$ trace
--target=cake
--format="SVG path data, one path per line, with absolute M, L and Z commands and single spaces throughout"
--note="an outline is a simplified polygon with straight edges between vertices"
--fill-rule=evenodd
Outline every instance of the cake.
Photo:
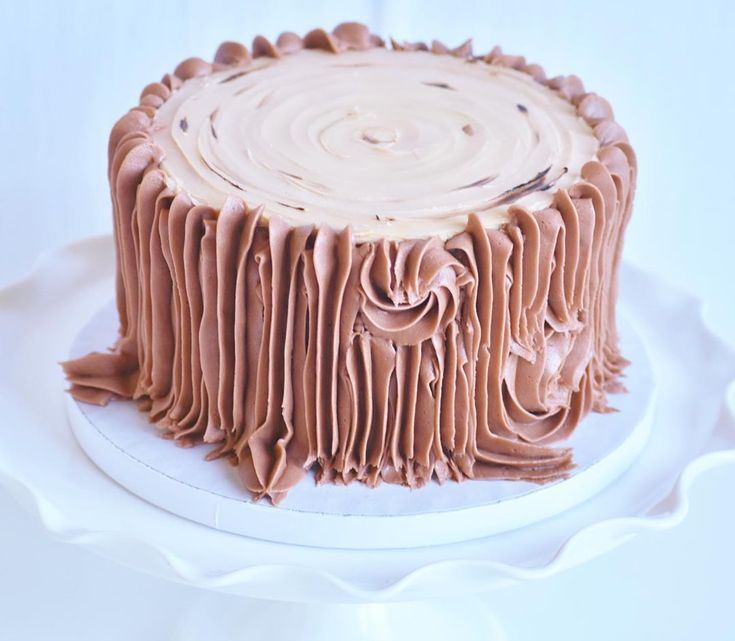
M 453 50 L 440 43 L 386 43 L 360 24 L 346 22 L 330 33 L 317 29 L 302 37 L 286 32 L 273 43 L 258 35 L 250 49 L 231 41 L 221 45 L 212 64 L 193 57 L 143 90 L 140 102 L 112 128 L 109 145 L 109 179 L 113 206 L 119 336 L 113 348 L 62 364 L 78 401 L 103 405 L 112 399 L 134 399 L 164 436 L 183 446 L 208 443 L 207 459 L 227 458 L 252 496 L 277 502 L 311 471 L 319 483 L 401 483 L 416 488 L 430 481 L 522 479 L 541 483 L 562 478 L 573 468 L 573 452 L 562 443 L 590 411 L 609 412 L 608 394 L 624 390 L 619 380 L 626 363 L 619 351 L 615 307 L 623 234 L 631 212 L 636 174 L 634 154 L 607 101 L 584 88 L 577 76 L 547 78 L 540 67 L 496 49 L 476 56 L 469 41 Z

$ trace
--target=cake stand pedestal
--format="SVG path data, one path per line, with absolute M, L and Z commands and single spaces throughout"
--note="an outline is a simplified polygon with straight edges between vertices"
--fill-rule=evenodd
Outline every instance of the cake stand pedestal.
M 369 602 L 360 604 L 323 602 L 319 603 L 303 603 L 211 596 L 203 597 L 174 627 L 170 641 L 200 641 L 211 639 L 230 641 L 260 640 L 285 641 L 317 639 L 327 641 L 387 641 L 412 639 L 435 640 L 460 639 L 464 641 L 506 641 L 507 637 L 500 622 L 483 600 L 473 594 L 462 598 L 445 596 L 441 598 L 404 602 Z
M 436 638 L 503 639 L 502 631 L 476 594 L 514 582 L 546 577 L 599 555 L 642 531 L 670 528 L 682 520 L 688 509 L 689 486 L 699 474 L 713 467 L 735 461 L 735 400 L 729 385 L 735 376 L 735 355 L 704 327 L 698 303 L 628 266 L 622 272 L 621 310 L 647 352 L 657 399 L 652 415 L 644 411 L 615 451 L 641 433 L 634 459 L 617 464 L 587 501 L 572 500 L 540 522 L 519 518 L 513 528 L 461 542 L 453 529 L 437 530 L 442 546 L 369 549 L 358 541 L 357 549 L 343 549 L 330 540 L 327 547 L 297 545 L 308 533 L 251 532 L 251 537 L 236 533 L 248 519 L 229 520 L 225 531 L 193 521 L 198 515 L 176 516 L 140 498 L 105 475 L 80 449 L 66 420 L 63 378 L 56 361 L 65 359 L 80 327 L 110 298 L 114 253 L 109 237 L 75 244 L 46 257 L 28 278 L 0 292 L 0 333 L 3 338 L 4 367 L 0 369 L 0 482 L 56 536 L 139 570 L 206 589 L 200 605 L 183 612 L 172 639 L 345 639 Z M 425 515 L 412 513 L 412 540 L 429 541 L 431 533 L 420 531 Z M 484 509 L 475 496 L 461 496 L 470 512 Z M 353 518 L 371 520 L 363 508 Z M 248 504 L 249 513 L 270 508 Z M 183 453 L 168 445 L 173 460 Z M 216 464 L 200 464 L 197 468 L 218 469 Z M 506 506 L 523 497 L 506 497 Z M 538 490 L 553 493 L 555 485 Z

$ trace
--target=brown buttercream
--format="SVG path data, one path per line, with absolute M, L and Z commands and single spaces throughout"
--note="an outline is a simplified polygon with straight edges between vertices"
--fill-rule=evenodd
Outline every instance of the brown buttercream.
M 568 436 L 589 411 L 609 411 L 605 393 L 620 390 L 619 375 L 625 363 L 619 353 L 615 322 L 618 265 L 635 186 L 635 157 L 606 100 L 585 91 L 576 76 L 547 79 L 540 67 L 495 49 L 486 56 L 473 58 L 470 42 L 451 50 L 440 43 L 393 44 L 394 49 L 426 50 L 519 69 L 572 102 L 601 143 L 597 156 L 583 166 L 578 183 L 555 191 L 552 206 L 535 212 L 509 204 L 507 223 L 489 230 L 471 213 L 463 231 L 450 238 L 355 241 L 350 228 L 293 226 L 231 197 L 218 211 L 175 189 L 161 165 L 162 151 L 151 138 L 155 113 L 187 79 L 250 63 L 253 57 L 295 55 L 305 47 L 337 53 L 385 46 L 363 26 L 349 22 L 330 33 L 316 29 L 303 38 L 283 33 L 274 44 L 259 36 L 250 51 L 235 42 L 221 45 L 212 64 L 194 58 L 183 62 L 174 73 L 144 88 L 140 103 L 114 126 L 110 139 L 109 163 L 117 252 L 117 303 L 121 334 L 111 352 L 91 354 L 63 364 L 75 399 L 103 405 L 113 398 L 134 398 L 164 434 L 184 446 L 202 442 L 214 444 L 209 458 L 229 457 L 252 496 L 279 500 L 312 468 L 319 482 L 348 483 L 356 479 L 373 487 L 382 480 L 418 487 L 433 479 L 526 479 L 542 482 L 563 477 L 572 468 L 572 451 L 549 445 Z

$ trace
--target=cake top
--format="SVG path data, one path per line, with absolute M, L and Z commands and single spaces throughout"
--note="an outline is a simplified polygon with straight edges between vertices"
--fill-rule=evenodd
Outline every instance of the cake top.
M 511 204 L 537 210 L 551 205 L 554 191 L 578 182 L 583 164 L 595 157 L 600 144 L 592 129 L 569 100 L 528 73 L 475 58 L 413 50 L 393 50 L 371 47 L 334 53 L 320 49 L 302 49 L 285 56 L 259 58 L 186 80 L 155 114 L 153 137 L 165 154 L 161 165 L 175 185 L 195 200 L 219 208 L 229 195 L 244 199 L 249 206 L 264 205 L 264 216 L 277 215 L 292 225 L 328 224 L 339 230 L 351 224 L 356 241 L 385 238 L 448 237 L 464 229 L 468 213 L 476 213 L 487 228 L 506 223 Z

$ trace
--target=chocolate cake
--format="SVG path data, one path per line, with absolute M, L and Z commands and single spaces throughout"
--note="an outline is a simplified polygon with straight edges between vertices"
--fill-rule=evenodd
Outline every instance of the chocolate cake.
M 102 405 L 113 399 L 134 399 L 164 435 L 182 446 L 209 443 L 208 457 L 229 459 L 251 495 L 278 501 L 312 469 L 318 482 L 423 485 L 431 480 L 494 479 L 554 480 L 570 473 L 574 453 L 560 445 L 590 411 L 609 412 L 607 394 L 623 389 L 618 379 L 626 363 L 619 353 L 615 313 L 618 265 L 635 186 L 635 156 L 608 103 L 572 76 L 547 79 L 541 67 L 496 49 L 475 56 L 470 41 L 452 50 L 440 43 L 385 43 L 362 25 L 350 23 L 300 36 L 284 32 L 274 44 L 259 35 L 250 47 L 224 42 L 211 64 L 194 57 L 143 90 L 140 102 L 113 127 L 109 145 L 109 172 L 117 253 L 116 302 L 121 326 L 114 348 L 63 364 L 75 399 Z

